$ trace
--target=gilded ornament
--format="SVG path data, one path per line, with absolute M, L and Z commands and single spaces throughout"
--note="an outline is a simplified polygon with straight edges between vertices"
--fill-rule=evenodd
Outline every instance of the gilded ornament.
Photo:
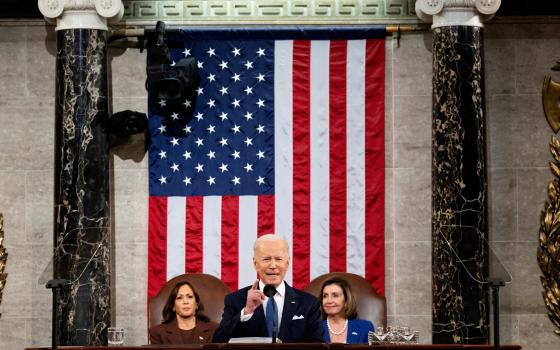
M 549 75 L 546 75 L 544 79 L 542 91 L 542 100 L 544 113 L 547 120 L 550 126 L 556 134 L 560 129 L 560 83 L 553 81 Z
M 0 303 L 1 305 L 3 291 L 7 278 L 7 273 L 4 273 L 6 265 L 8 253 L 7 252 L 3 245 L 4 234 L 3 225 L 3 216 L 1 212 L 0 215 Z
M 548 201 L 545 202 L 545 208 L 541 215 L 541 222 L 539 234 L 539 246 L 537 252 L 537 261 L 543 275 L 540 278 L 544 290 L 542 294 L 547 310 L 548 317 L 557 328 L 554 333 L 560 336 L 560 227 L 560 141 L 553 135 L 550 145 L 550 151 L 554 159 L 550 164 L 550 168 L 556 179 L 552 180 L 548 185 Z

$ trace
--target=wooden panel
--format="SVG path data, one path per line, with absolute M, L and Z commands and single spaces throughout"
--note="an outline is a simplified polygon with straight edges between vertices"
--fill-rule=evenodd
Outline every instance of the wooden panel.
M 391 345 L 375 345 L 374 347 L 366 345 L 325 344 L 319 343 L 300 343 L 298 344 L 214 344 L 175 346 L 161 346 L 121 347 L 118 349 L 125 350 L 144 350 L 148 349 L 157 350 L 209 349 L 242 350 L 240 349 L 259 350 L 277 349 L 280 350 L 317 350 L 321 349 L 330 350 L 369 350 L 373 349 L 378 350 L 431 350 L 458 350 L 462 349 L 469 350 L 493 350 L 495 346 L 487 345 L 468 345 L 452 344 L 448 345 L 442 344 L 434 345 L 428 344 L 406 345 L 393 344 Z M 83 347 L 77 346 L 73 347 L 59 346 L 58 350 L 107 350 L 107 347 Z M 517 345 L 501 345 L 500 350 L 519 350 L 522 348 Z M 34 348 L 27 348 L 24 350 L 47 350 L 51 347 L 36 347 Z

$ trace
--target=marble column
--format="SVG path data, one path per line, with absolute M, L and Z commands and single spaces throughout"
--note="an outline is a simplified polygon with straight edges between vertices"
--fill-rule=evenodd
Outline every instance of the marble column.
M 488 276 L 489 261 L 488 246 L 486 152 L 484 91 L 483 20 L 490 19 L 500 5 L 500 0 L 417 0 L 416 11 L 420 18 L 433 23 L 433 73 L 432 155 L 432 339 L 434 344 L 443 343 L 482 344 L 489 342 L 489 307 L 485 283 Z
M 109 172 L 107 75 L 107 21 L 117 21 L 122 17 L 123 7 L 120 0 L 77 0 L 71 1 L 39 0 L 39 8 L 48 21 L 56 22 L 57 40 L 56 73 L 55 142 L 54 251 L 53 278 L 69 280 L 69 286 L 63 293 L 57 309 L 59 323 L 58 332 L 60 345 L 107 345 L 106 329 L 110 322 L 110 217 Z

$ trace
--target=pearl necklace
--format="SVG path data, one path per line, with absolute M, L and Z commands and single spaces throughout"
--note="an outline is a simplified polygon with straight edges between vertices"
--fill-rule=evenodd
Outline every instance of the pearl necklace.
M 332 329 L 328 319 L 327 317 L 327 327 L 330 333 L 334 335 L 339 335 L 343 334 L 346 330 L 348 323 L 348 319 L 345 320 L 345 322 L 344 326 L 341 330 L 337 332 Z

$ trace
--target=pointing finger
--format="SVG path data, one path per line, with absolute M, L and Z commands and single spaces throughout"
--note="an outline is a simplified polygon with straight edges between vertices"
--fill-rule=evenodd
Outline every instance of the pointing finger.
M 252 290 L 256 290 L 257 289 L 259 284 L 259 280 L 257 279 L 253 284 L 251 287 Z

